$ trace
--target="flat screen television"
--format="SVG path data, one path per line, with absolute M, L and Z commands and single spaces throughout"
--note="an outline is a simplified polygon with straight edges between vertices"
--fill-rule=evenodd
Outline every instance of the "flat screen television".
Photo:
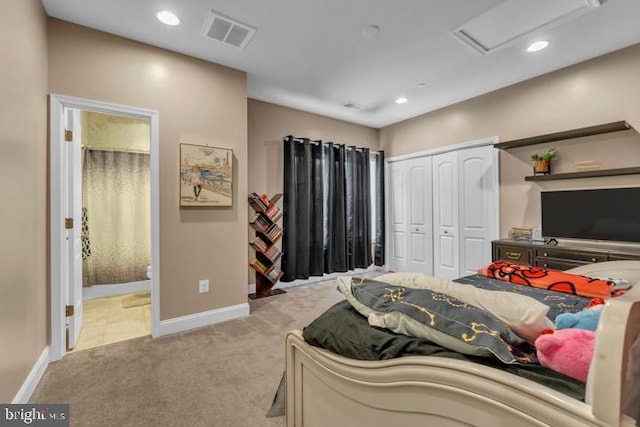
M 640 188 L 617 188 L 615 189 L 605 189 L 570 191 L 550 191 L 541 193 L 542 217 L 542 235 L 551 238 L 571 238 L 628 242 L 640 242 Z

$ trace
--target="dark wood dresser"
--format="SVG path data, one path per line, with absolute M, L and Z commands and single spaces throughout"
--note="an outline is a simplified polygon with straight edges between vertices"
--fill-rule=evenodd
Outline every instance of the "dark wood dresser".
M 592 243 L 573 242 L 569 243 L 561 241 L 556 245 L 547 245 L 541 242 L 532 242 L 504 239 L 492 241 L 492 261 L 507 261 L 519 264 L 537 266 L 561 270 L 565 270 L 590 263 L 619 260 L 640 260 L 640 244 L 636 247 L 630 246 L 599 245 Z

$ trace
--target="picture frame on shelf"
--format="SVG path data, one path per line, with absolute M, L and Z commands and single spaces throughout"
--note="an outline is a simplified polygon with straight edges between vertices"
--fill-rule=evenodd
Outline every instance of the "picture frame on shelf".
M 179 193 L 180 207 L 233 207 L 233 150 L 231 149 L 201 145 L 180 143 L 180 180 Z

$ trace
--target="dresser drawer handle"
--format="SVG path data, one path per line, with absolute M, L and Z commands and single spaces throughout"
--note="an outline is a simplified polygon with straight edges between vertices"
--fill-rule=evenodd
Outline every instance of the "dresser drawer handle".
M 548 257 L 548 253 L 544 252 L 543 255 L 543 256 Z
M 508 258 L 514 260 L 520 260 L 522 256 L 522 254 L 518 252 L 506 252 L 507 259 Z
M 544 262 L 543 267 L 547 268 L 545 267 L 548 267 L 548 265 L 549 264 L 545 263 Z
M 597 258 L 593 257 L 591 258 L 591 262 L 596 262 L 597 260 Z

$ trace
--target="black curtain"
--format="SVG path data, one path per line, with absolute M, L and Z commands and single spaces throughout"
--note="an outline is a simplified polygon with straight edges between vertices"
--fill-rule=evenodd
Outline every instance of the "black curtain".
M 365 268 L 372 264 L 371 251 L 371 236 L 370 211 L 371 199 L 369 157 L 369 152 L 368 148 L 358 149 L 354 147 L 348 147 L 346 161 L 346 196 L 347 236 L 347 259 L 349 270 L 356 268 Z
M 385 211 L 384 202 L 385 198 L 384 187 L 384 151 L 380 151 L 376 153 L 375 162 L 376 197 L 375 216 L 376 225 L 375 248 L 375 255 L 374 257 L 376 266 L 383 266 L 385 261 Z
M 284 274 L 281 280 L 285 282 L 326 273 L 343 272 L 357 268 L 368 268 L 372 263 L 370 165 L 369 150 L 365 148 L 346 147 L 338 144 L 317 142 L 289 136 L 284 139 L 284 194 L 283 247 L 282 270 Z
M 324 150 L 326 163 L 325 174 L 325 221 L 324 225 L 325 245 L 324 259 L 325 263 L 324 273 L 343 272 L 348 271 L 347 258 L 347 240 L 345 199 L 346 195 L 345 166 L 345 146 L 327 143 Z
M 282 247 L 284 253 L 282 261 L 283 281 L 290 281 L 315 275 L 323 275 L 323 254 L 324 250 L 323 221 L 323 177 L 322 146 L 306 139 L 296 140 L 292 137 L 286 137 L 284 143 L 284 181 L 283 208 L 284 212 L 283 227 L 284 233 Z

